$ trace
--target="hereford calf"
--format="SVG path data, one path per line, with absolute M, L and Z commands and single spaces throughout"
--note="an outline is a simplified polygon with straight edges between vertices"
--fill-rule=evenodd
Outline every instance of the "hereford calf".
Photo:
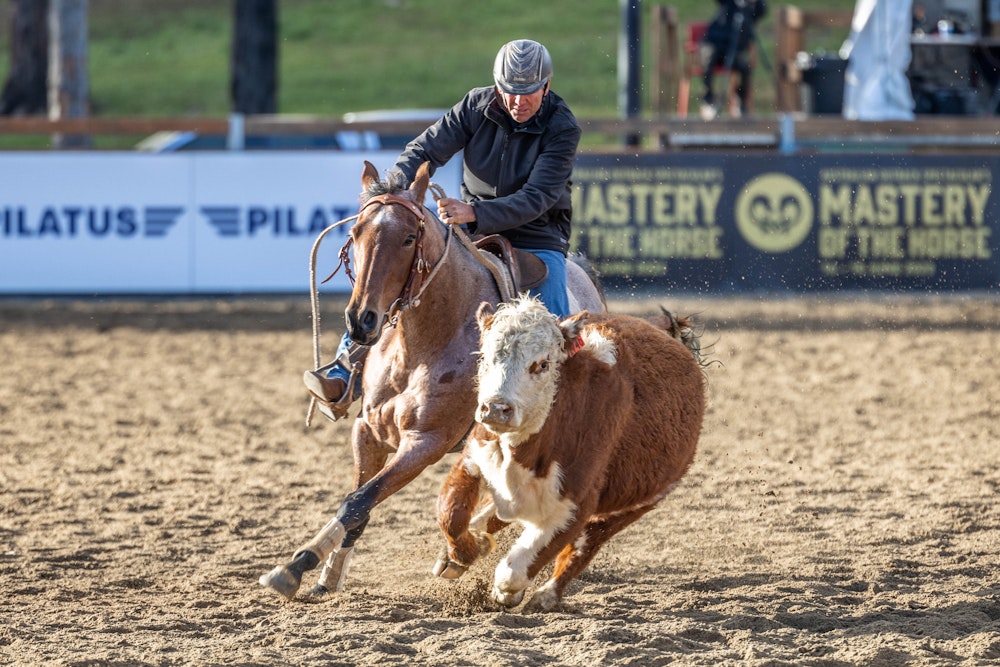
M 553 576 L 537 590 L 524 609 L 551 610 L 558 605 L 568 583 L 578 575 L 608 539 L 656 506 L 686 472 L 694 456 L 706 404 L 701 368 L 684 344 L 648 322 L 630 316 L 580 313 L 558 323 L 537 300 L 524 298 L 501 306 L 495 313 L 484 303 L 477 315 L 481 338 L 476 421 L 460 460 L 452 468 L 438 499 L 439 523 L 449 544 L 433 570 L 439 577 L 456 579 L 479 557 L 494 548 L 492 533 L 510 522 L 518 522 L 524 531 L 496 568 L 492 597 L 507 607 L 518 605 L 538 572 L 555 558 Z M 481 490 L 491 503 L 474 515 Z

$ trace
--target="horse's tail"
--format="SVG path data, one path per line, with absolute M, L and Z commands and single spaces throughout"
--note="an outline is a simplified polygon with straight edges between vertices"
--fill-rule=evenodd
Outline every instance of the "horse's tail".
M 567 258 L 581 268 L 593 284 L 599 295 L 602 304 L 605 311 L 608 311 L 606 297 L 599 271 L 594 266 L 582 253 L 570 253 Z

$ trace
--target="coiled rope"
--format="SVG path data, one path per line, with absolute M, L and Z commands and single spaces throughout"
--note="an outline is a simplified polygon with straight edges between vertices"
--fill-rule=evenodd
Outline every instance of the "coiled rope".
M 318 234 L 311 248 L 309 263 L 310 297 L 312 321 L 312 333 L 314 368 L 318 369 L 322 367 L 321 354 L 321 330 L 319 298 L 316 269 L 318 253 L 323 240 L 329 232 L 347 223 L 355 221 L 361 215 L 359 213 L 339 221 L 328 226 Z M 445 190 L 439 185 L 432 182 L 427 186 L 435 202 L 445 197 Z M 311 426 L 312 418 L 315 412 L 317 400 L 316 396 L 311 396 L 305 422 L 307 427 Z M 331 278 L 341 269 L 339 264 L 326 280 Z

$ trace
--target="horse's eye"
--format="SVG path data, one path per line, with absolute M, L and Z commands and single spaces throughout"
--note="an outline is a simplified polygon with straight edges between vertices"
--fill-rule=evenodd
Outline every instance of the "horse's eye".
M 405 240 L 404 239 L 403 247 L 409 247 L 413 245 L 415 241 L 416 237 L 416 236 L 411 234 L 407 236 Z

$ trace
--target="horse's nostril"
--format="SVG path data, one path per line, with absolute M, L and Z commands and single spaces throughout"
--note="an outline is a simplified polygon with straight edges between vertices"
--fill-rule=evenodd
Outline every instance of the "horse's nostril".
M 368 310 L 363 314 L 362 324 L 365 329 L 369 331 L 373 330 L 378 323 L 378 317 L 374 311 Z

